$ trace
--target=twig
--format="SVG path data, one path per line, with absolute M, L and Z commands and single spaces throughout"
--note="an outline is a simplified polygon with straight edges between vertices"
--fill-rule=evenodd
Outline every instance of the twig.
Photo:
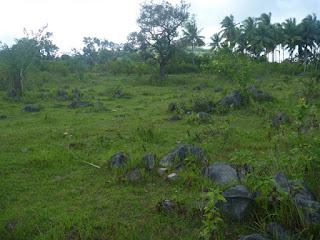
M 96 168 L 100 169 L 101 167 L 96 165 L 89 162 L 83 161 L 83 162 Z

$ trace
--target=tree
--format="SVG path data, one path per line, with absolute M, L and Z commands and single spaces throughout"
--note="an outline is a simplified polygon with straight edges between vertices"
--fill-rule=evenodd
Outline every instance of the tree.
M 185 28 L 183 31 L 183 36 L 184 34 L 183 40 L 186 44 L 192 47 L 192 60 L 193 64 L 195 64 L 194 59 L 194 47 L 198 47 L 206 45 L 205 44 L 204 40 L 203 42 L 204 36 L 200 36 L 201 28 L 200 31 L 197 27 L 195 18 L 193 17 L 192 19 L 185 24 Z
M 55 58 L 53 57 L 58 48 L 54 45 L 50 39 L 53 33 L 45 32 L 46 26 L 45 26 L 36 33 L 31 32 L 29 35 L 25 30 L 26 37 L 20 39 L 16 39 L 15 43 L 10 47 L 5 44 L 1 46 L 0 57 L 0 64 L 1 68 L 5 75 L 9 83 L 9 95 L 13 97 L 22 95 L 24 88 L 24 82 L 27 72 L 32 64 L 43 59 Z
M 137 21 L 140 31 L 136 34 L 131 34 L 131 36 L 137 36 L 141 45 L 145 44 L 152 49 L 153 56 L 159 64 L 160 70 L 160 78 L 162 81 L 165 77 L 165 68 L 174 53 L 175 47 L 178 43 L 178 34 L 179 28 L 189 19 L 189 5 L 182 1 L 178 5 L 173 5 L 167 1 L 163 1 L 159 3 L 155 3 L 151 1 L 142 5 L 140 15 Z
M 256 58 L 259 58 L 263 50 L 261 45 L 257 36 L 257 21 L 255 18 L 249 17 L 243 21 L 240 28 L 241 30 L 241 34 L 245 36 L 242 37 L 245 39 L 245 49 L 249 55 L 250 55 Z
M 210 45 L 212 49 L 213 51 L 214 49 L 214 51 L 219 49 L 221 48 L 222 38 L 220 35 L 220 33 L 216 33 L 210 38 L 211 40 L 211 41 Z
M 297 23 L 295 18 L 288 18 L 283 24 L 282 22 L 284 38 L 284 43 L 286 47 L 286 48 L 289 52 L 290 58 L 291 61 L 293 58 L 293 54 L 294 50 L 295 50 L 300 38 L 298 31 Z
M 275 35 L 274 27 L 271 23 L 271 13 L 265 14 L 267 13 L 263 13 L 258 20 L 258 29 L 257 27 L 258 34 L 258 38 L 260 43 L 263 48 L 266 55 L 267 55 L 272 52 L 272 59 L 274 62 L 274 51 L 277 45 L 274 37 Z
M 237 30 L 236 25 L 234 21 L 234 16 L 232 15 L 226 17 L 222 20 L 221 25 L 223 29 L 222 32 L 222 36 L 225 40 L 225 42 L 228 46 L 231 50 L 232 49 L 235 47 L 237 39 Z

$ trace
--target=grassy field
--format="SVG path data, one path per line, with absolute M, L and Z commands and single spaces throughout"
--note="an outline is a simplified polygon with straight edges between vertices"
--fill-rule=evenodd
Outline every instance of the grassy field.
M 213 113 L 211 123 L 199 124 L 195 114 L 181 114 L 182 121 L 169 121 L 174 114 L 168 111 L 169 103 L 174 102 L 191 108 L 198 99 L 206 99 L 215 102 L 237 87 L 234 83 L 209 75 L 170 75 L 164 84 L 159 85 L 148 82 L 149 76 L 124 76 L 120 77 L 91 75 L 86 81 L 45 84 L 35 91 L 28 91 L 21 101 L 10 100 L 5 97 L 6 93 L 1 91 L 0 114 L 8 117 L 0 120 L 0 239 L 197 239 L 203 223 L 195 202 L 202 200 L 205 190 L 216 186 L 201 174 L 202 169 L 188 168 L 179 173 L 179 180 L 171 183 L 155 172 L 143 171 L 143 176 L 138 182 L 132 183 L 125 178 L 125 173 L 141 164 L 142 157 L 149 152 L 155 153 L 158 160 L 180 143 L 192 143 L 206 150 L 210 162 L 225 162 L 237 165 L 250 164 L 255 170 L 247 179 L 246 184 L 250 190 L 262 192 L 258 202 L 260 206 L 266 205 L 274 174 L 282 170 L 292 179 L 305 179 L 319 199 L 320 195 L 319 180 L 315 179 L 312 172 L 306 172 L 311 156 L 306 154 L 314 145 L 315 139 L 319 139 L 320 135 L 317 129 L 313 129 L 302 135 L 298 134 L 295 127 L 304 77 L 274 76 L 259 78 L 255 84 L 276 98 L 273 102 L 259 103 L 251 100 L 247 107 L 222 113 Z M 293 214 L 277 215 L 280 211 L 270 212 L 259 210 L 245 223 L 231 223 L 226 219 L 221 235 L 226 239 L 236 239 L 243 234 L 264 231 L 264 223 L 274 219 L 291 228 L 301 229 L 299 224 L 292 220 Z M 82 100 L 92 102 L 93 106 L 74 109 L 68 107 L 72 100 L 57 100 L 56 95 L 57 89 L 65 89 L 71 95 L 72 89 L 79 89 Z M 109 163 L 111 156 L 120 151 L 126 152 L 132 160 L 125 170 L 112 170 Z M 173 199 L 182 204 L 185 211 L 168 214 L 158 211 L 157 204 L 164 199 Z M 287 112 L 292 122 L 278 129 L 271 128 L 271 117 L 278 112 Z M 39 104 L 42 110 L 33 114 L 21 110 L 28 103 Z M 319 101 L 315 100 L 309 112 L 319 115 Z M 310 235 L 305 227 L 304 236 L 315 236 L 315 229 Z M 90 162 L 102 168 L 96 168 L 84 162 Z M 220 93 L 213 90 L 218 87 L 224 88 Z

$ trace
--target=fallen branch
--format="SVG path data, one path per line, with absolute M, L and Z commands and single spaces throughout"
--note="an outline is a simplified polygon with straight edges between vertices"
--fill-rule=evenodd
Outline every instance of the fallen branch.
M 83 162 L 96 168 L 100 169 L 101 167 L 89 162 L 83 161 Z

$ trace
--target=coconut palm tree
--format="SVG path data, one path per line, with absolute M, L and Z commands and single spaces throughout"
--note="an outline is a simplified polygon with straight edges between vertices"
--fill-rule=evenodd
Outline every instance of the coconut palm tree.
M 220 34 L 221 33 L 216 33 L 211 37 L 211 41 L 210 45 L 212 49 L 213 50 L 217 50 L 221 48 L 222 38 Z
M 194 59 L 194 48 L 197 47 L 204 46 L 205 44 L 206 43 L 202 40 L 206 37 L 200 35 L 200 31 L 201 33 L 202 29 L 199 30 L 196 24 L 196 22 L 194 18 L 193 18 L 188 22 L 186 23 L 185 28 L 184 30 L 183 28 L 183 40 L 186 44 L 190 46 L 191 44 L 193 60 L 192 58 L 193 64 L 195 64 Z
M 282 23 L 283 29 L 284 44 L 287 50 L 289 51 L 290 59 L 291 61 L 293 58 L 293 52 L 295 51 L 296 47 L 297 46 L 300 39 L 297 23 L 295 18 L 288 18 L 290 19 L 286 19 L 285 22 Z
M 257 58 L 258 57 L 259 57 L 262 51 L 261 45 L 259 43 L 259 38 L 257 38 L 257 21 L 255 18 L 249 17 L 243 21 L 240 27 L 241 31 L 241 35 L 242 35 L 246 42 L 246 48 L 245 50 L 250 54 Z
M 232 49 L 235 47 L 237 39 L 237 29 L 236 25 L 237 25 L 234 20 L 234 16 L 232 15 L 231 15 L 224 18 L 221 23 L 222 31 L 222 36 L 225 40 L 226 45 L 231 49 Z
M 274 38 L 275 32 L 274 26 L 271 23 L 271 13 L 265 14 L 267 13 L 263 13 L 258 19 L 258 26 L 257 30 L 258 32 L 258 36 L 257 34 L 260 43 L 263 47 L 265 54 L 267 55 L 272 52 L 272 59 L 274 62 L 274 51 L 276 47 L 276 42 Z
M 309 15 L 303 19 L 301 23 L 298 26 L 300 37 L 300 41 L 298 41 L 298 47 L 299 57 L 304 63 L 305 64 L 307 63 L 308 59 L 312 58 L 315 54 L 315 49 L 317 48 L 316 41 L 318 37 L 317 34 L 317 25 L 318 21 L 316 15 L 312 14 L 313 15 Z

